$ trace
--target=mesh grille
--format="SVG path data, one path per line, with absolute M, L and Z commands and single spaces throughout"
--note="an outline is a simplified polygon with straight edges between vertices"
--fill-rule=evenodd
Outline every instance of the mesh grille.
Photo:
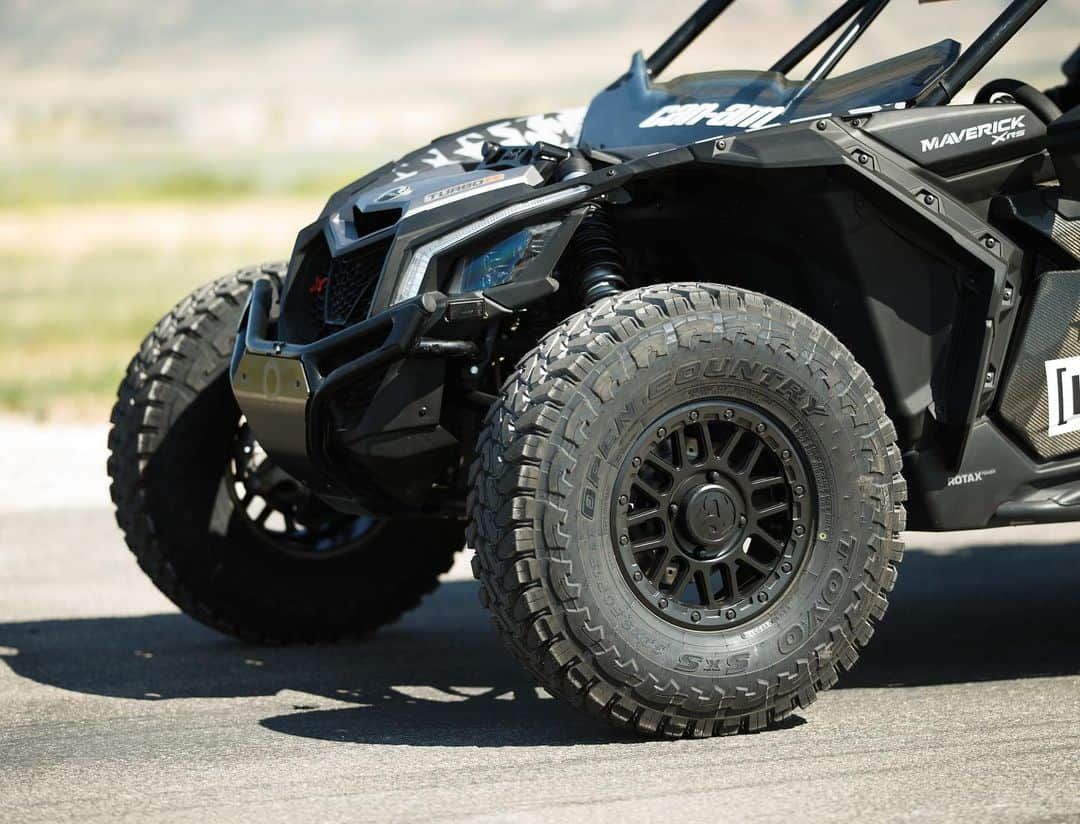
M 390 241 L 384 241 L 332 261 L 329 272 L 329 281 L 325 291 L 324 304 L 325 320 L 327 324 L 342 325 L 352 319 L 363 320 L 369 313 L 382 267 L 390 247 Z
M 1054 212 L 1052 216 L 1052 223 L 1050 231 L 1051 236 L 1057 243 L 1076 257 L 1080 258 L 1080 220 L 1069 220 Z
M 1045 361 L 1080 356 L 1080 271 L 1046 272 L 1039 280 L 1031 310 L 1016 353 L 1014 363 L 1005 384 L 1000 403 L 1000 415 L 1028 444 L 1033 451 L 1044 459 L 1058 458 L 1080 451 L 1080 431 L 1049 437 L 1049 408 Z

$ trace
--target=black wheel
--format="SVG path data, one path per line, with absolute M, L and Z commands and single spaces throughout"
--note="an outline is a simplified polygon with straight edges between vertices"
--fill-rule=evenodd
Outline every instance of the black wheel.
M 393 620 L 432 590 L 463 544 L 463 523 L 428 520 L 382 520 L 337 513 L 274 464 L 260 448 L 233 397 L 227 373 L 235 332 L 252 283 L 259 277 L 284 278 L 283 263 L 242 270 L 195 291 L 159 322 L 129 366 L 112 415 L 109 467 L 117 520 L 137 561 L 159 589 L 187 614 L 220 631 L 254 641 L 328 640 L 365 633 Z
M 700 736 L 760 729 L 809 704 L 853 664 L 885 611 L 901 554 L 906 492 L 894 430 L 866 372 L 828 331 L 789 306 L 756 294 L 704 283 L 647 287 L 604 300 L 556 327 L 519 365 L 491 410 L 474 465 L 469 509 L 482 599 L 511 650 L 551 693 L 615 724 L 656 736 Z

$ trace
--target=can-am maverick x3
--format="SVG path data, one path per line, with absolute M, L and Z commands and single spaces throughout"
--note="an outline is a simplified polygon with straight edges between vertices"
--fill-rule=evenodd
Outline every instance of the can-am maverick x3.
M 636 55 L 628 72 L 597 95 L 586 111 L 495 121 L 440 138 L 334 193 L 317 221 L 300 232 L 290 262 L 244 269 L 194 292 L 157 324 L 130 365 L 112 419 L 110 470 L 118 520 L 141 565 L 165 594 L 197 620 L 246 640 L 318 640 L 362 633 L 394 619 L 432 589 L 467 540 L 483 601 L 512 652 L 547 690 L 594 715 L 647 734 L 688 737 L 760 729 L 809 704 L 857 662 L 896 580 L 903 529 L 948 530 L 1080 519 L 1080 55 L 1065 63 L 1066 83 L 1046 92 L 1007 78 L 981 88 L 973 105 L 946 105 L 1045 1 L 1013 1 L 966 51 L 949 39 L 841 76 L 829 76 L 888 0 L 848 0 L 766 71 L 717 71 L 660 82 L 655 78 L 731 1 L 709 0 L 648 59 Z M 835 35 L 802 81 L 787 75 Z

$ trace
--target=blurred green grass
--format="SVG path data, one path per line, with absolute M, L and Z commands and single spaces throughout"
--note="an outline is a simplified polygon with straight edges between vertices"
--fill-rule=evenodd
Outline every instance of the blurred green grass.
M 171 306 L 195 287 L 244 265 L 288 257 L 296 232 L 317 215 L 328 195 L 369 166 L 355 158 L 318 158 L 304 162 L 289 158 L 191 160 L 182 158 L 143 156 L 51 164 L 41 159 L 20 163 L 0 162 L 0 346 L 0 410 L 45 419 L 105 419 L 123 371 L 145 334 Z
M 240 198 L 327 195 L 369 168 L 376 153 L 314 152 L 282 151 L 257 154 L 230 152 L 202 155 L 154 146 L 131 149 L 119 154 L 99 145 L 74 157 L 54 149 L 35 150 L 31 148 L 0 159 L 0 210 L 43 208 L 57 204 L 126 203 L 190 200 L 220 201 Z

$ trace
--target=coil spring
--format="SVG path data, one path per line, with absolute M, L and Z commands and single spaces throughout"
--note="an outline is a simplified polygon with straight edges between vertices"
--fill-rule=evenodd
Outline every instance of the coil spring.
M 578 276 L 578 295 L 582 305 L 589 305 L 603 298 L 627 290 L 626 267 L 615 237 L 614 227 L 610 216 L 605 210 L 598 210 L 586 217 L 575 234 L 572 245 Z

